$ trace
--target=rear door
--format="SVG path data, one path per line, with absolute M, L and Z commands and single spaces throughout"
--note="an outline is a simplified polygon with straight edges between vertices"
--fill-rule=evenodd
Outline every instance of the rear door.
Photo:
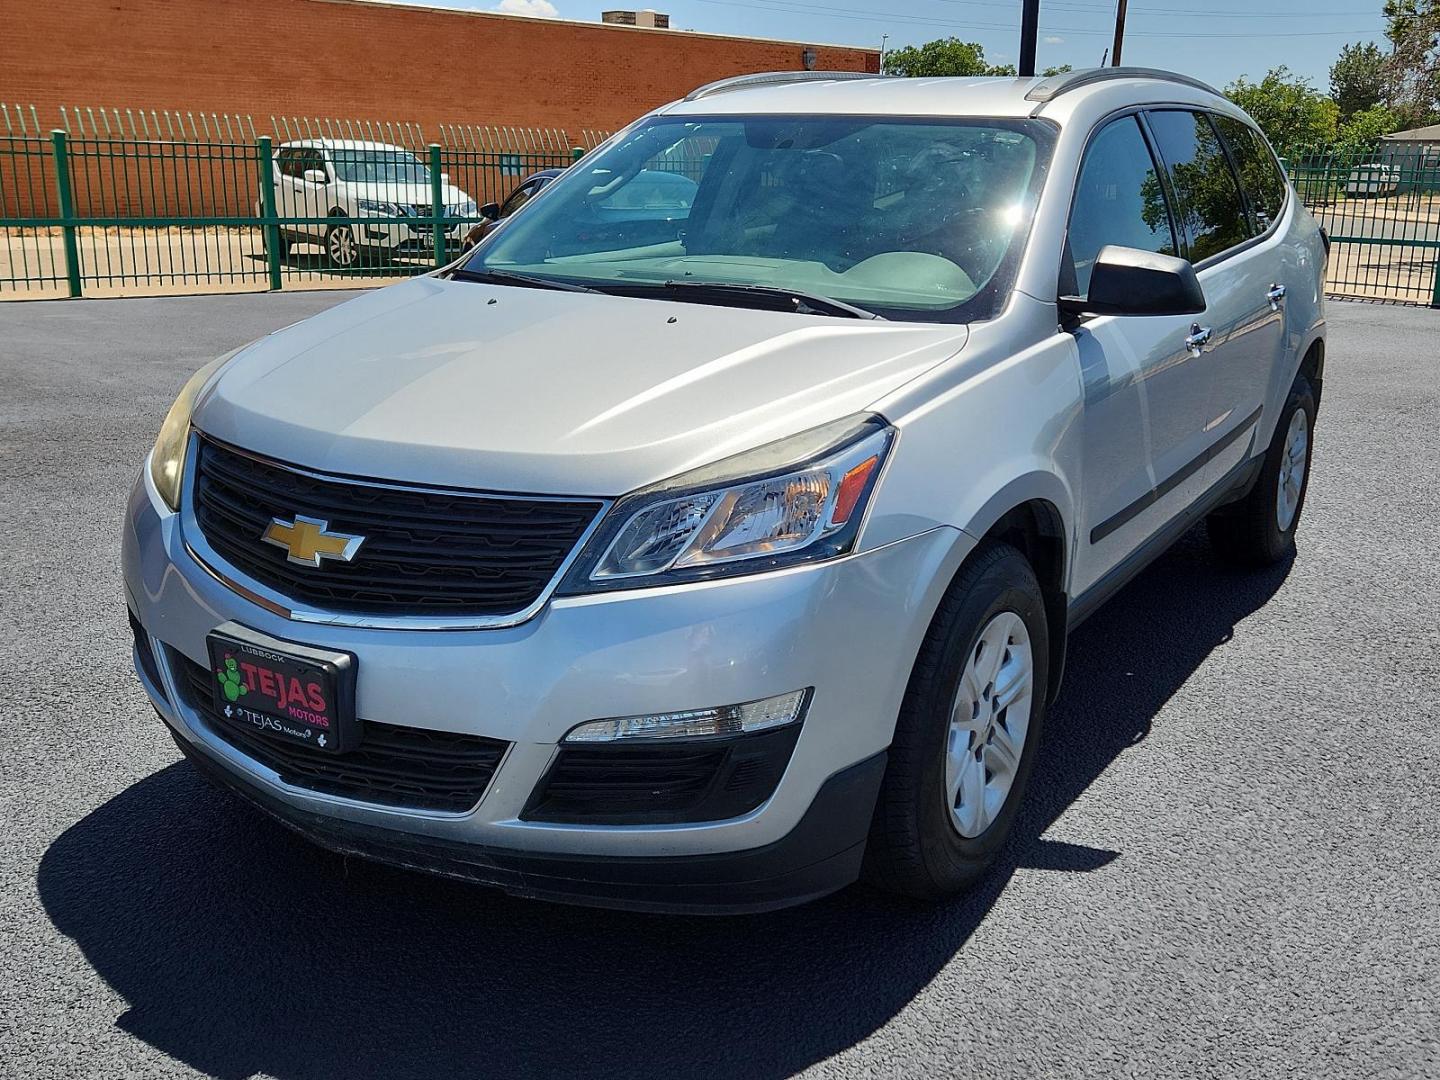
M 1197 321 L 1208 336 L 1200 357 L 1207 370 L 1210 391 L 1203 423 L 1205 460 L 1201 474 L 1207 489 L 1251 455 L 1265 394 L 1283 342 L 1283 297 L 1270 298 L 1280 276 L 1273 244 L 1267 244 L 1241 188 L 1232 161 L 1209 113 L 1201 111 L 1165 109 L 1148 111 L 1145 117 L 1166 167 L 1177 216 L 1207 301 L 1207 310 Z
M 1090 316 L 1073 329 L 1084 387 L 1083 486 L 1081 532 L 1073 578 L 1078 596 L 1125 560 L 1196 497 L 1204 480 L 1188 464 L 1203 457 L 1206 437 L 1204 427 L 1211 368 L 1185 344 L 1194 320 L 1191 316 L 1126 317 Z M 1132 114 L 1109 121 L 1093 135 L 1083 160 L 1072 206 L 1059 285 L 1060 294 L 1086 296 L 1094 260 L 1104 246 L 1115 245 L 1173 255 L 1181 254 L 1162 173 L 1138 117 Z
M 1253 247 L 1236 252 L 1234 261 L 1254 304 L 1251 337 L 1244 348 L 1222 354 L 1216 373 L 1214 414 L 1228 411 L 1245 417 L 1287 391 L 1294 372 L 1286 358 L 1293 356 L 1308 327 L 1294 325 L 1289 316 L 1289 294 L 1295 290 L 1303 312 L 1306 301 L 1305 289 L 1314 290 L 1314 271 L 1301 263 L 1301 252 L 1281 238 L 1281 220 L 1286 212 L 1291 190 L 1269 145 L 1254 127 L 1230 116 L 1211 115 L 1229 153 L 1259 238 Z M 1216 480 L 1243 458 L 1243 446 L 1215 454 L 1213 476 Z M 1270 428 L 1268 423 L 1257 424 L 1257 443 Z

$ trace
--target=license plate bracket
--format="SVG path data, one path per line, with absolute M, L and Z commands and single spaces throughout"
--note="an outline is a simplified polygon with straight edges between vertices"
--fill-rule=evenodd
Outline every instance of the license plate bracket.
M 356 748 L 362 738 L 362 724 L 355 716 L 354 697 L 356 659 L 352 653 L 322 649 L 273 637 L 229 621 L 207 635 L 216 713 L 227 722 L 252 729 L 258 734 L 328 754 L 340 754 Z

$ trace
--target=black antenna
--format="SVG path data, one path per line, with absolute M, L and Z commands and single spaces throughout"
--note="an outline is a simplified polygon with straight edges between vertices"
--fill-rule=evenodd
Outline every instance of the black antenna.
M 1040 0 L 1023 0 L 1018 72 L 1020 77 L 1031 77 L 1035 76 L 1036 50 L 1038 31 L 1039 7 Z

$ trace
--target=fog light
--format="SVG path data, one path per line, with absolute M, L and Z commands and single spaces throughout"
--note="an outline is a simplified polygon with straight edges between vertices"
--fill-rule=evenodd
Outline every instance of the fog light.
M 685 711 L 596 720 L 580 724 L 568 733 L 563 741 L 567 743 L 595 743 L 634 740 L 731 736 L 763 731 L 785 726 L 800 720 L 810 689 L 804 689 L 772 697 L 741 704 Z

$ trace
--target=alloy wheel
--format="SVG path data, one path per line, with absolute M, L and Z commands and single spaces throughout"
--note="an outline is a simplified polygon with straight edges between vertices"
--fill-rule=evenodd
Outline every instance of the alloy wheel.
M 1027 626 L 1017 613 L 1006 611 L 993 616 L 985 626 L 966 660 L 954 703 L 948 735 L 945 775 L 945 796 L 954 828 L 966 838 L 979 837 L 1002 812 L 1019 771 L 1030 724 L 1034 689 L 1033 651 Z
M 348 267 L 355 263 L 357 248 L 352 228 L 345 226 L 336 226 L 330 230 L 327 237 L 327 252 L 332 262 L 337 266 Z
M 1282 533 L 1287 532 L 1293 524 L 1298 511 L 1305 478 L 1309 445 L 1308 417 L 1304 409 L 1296 408 L 1293 413 L 1287 431 L 1281 456 L 1276 495 L 1276 511 L 1277 525 Z

